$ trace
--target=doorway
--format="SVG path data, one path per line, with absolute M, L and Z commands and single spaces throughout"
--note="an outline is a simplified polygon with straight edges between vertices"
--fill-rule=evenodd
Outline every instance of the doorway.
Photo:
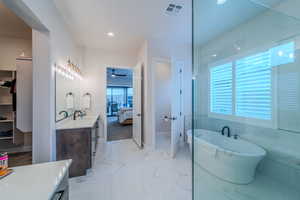
M 155 105 L 154 103 L 155 109 L 155 126 L 156 142 L 156 146 L 157 150 L 166 151 L 170 154 L 171 144 L 171 122 L 169 119 L 171 115 L 171 99 L 172 101 L 171 94 L 171 81 L 172 83 L 171 76 L 171 66 L 170 62 L 160 61 L 161 62 L 156 62 L 155 67 L 155 77 L 154 75 L 155 81 L 154 80 L 155 88 Z
M 182 100 L 183 96 L 182 81 L 182 70 L 184 65 L 184 61 L 161 59 L 153 59 L 154 67 L 152 76 L 154 100 L 153 112 L 154 126 L 154 147 L 156 150 L 165 152 L 171 156 L 171 157 L 175 157 L 177 151 L 179 147 L 179 143 L 183 135 L 183 118 Z
M 107 127 L 107 141 L 113 141 L 127 139 L 131 139 L 133 134 L 132 126 L 133 124 L 133 74 L 132 69 L 128 68 L 114 68 L 108 67 L 107 70 L 106 98 L 106 105 Z
M 0 19 L 0 23 L 3 27 L 0 32 L 0 106 L 0 152 L 6 152 L 10 158 L 8 163 L 10 167 L 32 164 L 32 107 L 33 87 L 32 83 L 33 79 L 32 62 L 32 45 L 33 41 L 32 36 L 32 28 L 20 18 L 2 2 L 0 2 L 0 11 L 1 15 Z

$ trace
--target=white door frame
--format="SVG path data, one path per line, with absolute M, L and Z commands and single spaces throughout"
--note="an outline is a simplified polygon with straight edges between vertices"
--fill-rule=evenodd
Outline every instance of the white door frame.
M 152 95 L 151 102 L 151 112 L 152 130 L 152 137 L 153 145 L 152 147 L 155 151 L 156 147 L 156 129 L 155 110 L 156 96 L 155 80 L 156 74 L 155 76 L 156 64 L 161 62 L 170 64 L 171 66 L 171 59 L 158 57 L 154 57 L 152 60 L 151 69 L 151 91 Z
M 107 137 L 108 139 L 107 130 L 107 118 L 108 120 L 107 115 L 106 109 L 107 103 L 107 92 L 106 94 L 107 86 L 107 72 L 108 68 L 123 69 L 127 69 L 132 71 L 133 73 L 133 67 L 125 66 L 118 66 L 106 65 L 105 68 L 105 87 L 104 104 L 105 113 L 104 118 L 104 130 L 105 142 L 108 142 Z
M 152 96 L 151 100 L 152 102 L 151 111 L 152 129 L 152 137 L 153 145 L 152 147 L 155 151 L 156 147 L 156 137 L 157 133 L 156 132 L 155 107 L 156 100 L 155 85 L 155 68 L 157 63 L 162 62 L 170 64 L 172 68 L 172 59 L 156 57 L 155 56 L 152 60 L 151 77 L 151 88 Z M 183 115 L 183 97 L 181 94 L 181 103 L 180 108 Z M 183 75 L 181 75 L 181 78 L 183 82 Z M 183 122 L 179 122 L 182 124 L 183 124 Z
M 133 104 L 134 102 L 133 109 L 133 125 L 132 129 L 133 133 L 133 140 L 140 149 L 144 148 L 144 115 L 145 117 L 144 107 L 144 65 L 142 62 L 138 62 L 133 71 L 133 94 L 138 93 L 139 93 L 140 97 L 136 96 L 133 97 Z M 138 86 L 139 92 L 137 92 L 136 87 L 137 87 L 136 83 L 138 83 Z M 136 120 L 138 124 L 139 123 L 140 127 L 135 124 L 134 124 Z M 136 135 L 137 131 L 138 131 L 139 136 L 137 138 Z M 138 113 L 136 112 L 137 110 L 135 109 L 140 109 Z M 135 102 L 139 102 L 136 104 L 135 106 Z M 135 76 L 138 75 L 138 77 Z M 141 114 L 140 115 L 140 116 L 137 115 Z M 137 129 L 139 129 L 141 130 L 137 130 Z
M 50 30 L 43 24 L 42 24 L 38 16 L 22 1 L 3 0 L 4 5 L 18 16 L 28 25 L 32 28 L 33 35 L 32 39 L 33 75 L 33 111 L 32 115 L 33 119 L 32 130 L 32 162 L 35 163 L 47 162 L 56 160 L 56 151 L 55 118 L 55 105 L 54 76 L 54 72 L 51 60 Z

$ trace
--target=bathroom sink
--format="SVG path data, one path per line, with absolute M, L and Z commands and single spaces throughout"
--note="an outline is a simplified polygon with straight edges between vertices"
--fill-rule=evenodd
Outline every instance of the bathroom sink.
M 90 115 L 88 116 L 83 116 L 81 119 L 80 117 L 75 121 L 87 121 L 93 120 L 97 121 L 95 120 L 99 117 L 95 115 Z
M 59 129 L 69 129 L 86 128 L 92 128 L 97 120 L 98 116 L 84 116 L 83 118 L 79 118 L 76 120 L 69 120 L 63 121 L 58 124 L 57 124 L 56 128 Z

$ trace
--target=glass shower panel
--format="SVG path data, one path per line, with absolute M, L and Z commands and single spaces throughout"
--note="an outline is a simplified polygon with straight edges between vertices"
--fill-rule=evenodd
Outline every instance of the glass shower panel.
M 193 140 L 193 200 L 219 200 L 300 200 L 300 49 L 300 1 L 296 0 L 193 0 L 193 114 L 192 118 Z

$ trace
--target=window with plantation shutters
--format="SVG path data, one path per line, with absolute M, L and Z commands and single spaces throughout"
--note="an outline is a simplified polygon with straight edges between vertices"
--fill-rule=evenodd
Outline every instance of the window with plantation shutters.
M 253 118 L 267 120 L 271 120 L 272 114 L 272 101 L 271 70 L 271 56 L 268 50 L 265 52 L 261 53 L 244 58 L 236 61 L 235 66 L 235 76 L 236 86 L 235 94 L 236 108 L 236 114 L 237 116 Z
M 232 63 L 227 63 L 229 64 L 226 64 L 210 68 L 210 98 L 211 102 L 210 107 L 211 112 L 215 113 L 228 115 L 232 114 Z
M 221 65 L 212 66 L 210 69 L 210 114 L 222 114 L 221 118 L 236 120 L 247 119 L 247 123 L 255 124 L 259 123 L 263 125 L 270 126 L 275 121 L 273 109 L 274 96 L 273 91 L 277 89 L 272 86 L 273 81 L 271 80 L 277 81 L 276 77 L 272 79 L 272 68 L 281 67 L 295 61 L 295 42 L 291 42 L 279 45 L 249 56 L 231 60 L 231 62 Z

